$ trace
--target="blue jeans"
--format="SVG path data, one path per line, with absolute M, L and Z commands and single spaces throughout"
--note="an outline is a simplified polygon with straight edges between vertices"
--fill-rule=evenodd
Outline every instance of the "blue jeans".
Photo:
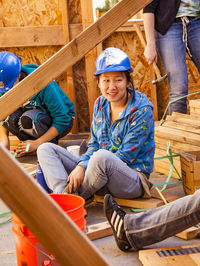
M 166 205 L 156 208 L 141 214 L 140 215 L 128 214 L 125 217 L 124 223 L 125 227 L 126 235 L 129 241 L 135 250 L 141 249 L 143 247 L 161 241 L 178 233 L 200 222 L 200 189 L 192 195 L 186 196 L 170 203 Z
M 156 40 L 158 51 L 161 57 L 166 73 L 169 73 L 168 81 L 170 88 L 169 100 L 172 101 L 177 98 L 188 94 L 188 77 L 186 61 L 186 54 L 187 50 L 186 47 L 186 43 L 189 50 L 191 54 L 191 58 L 200 73 L 200 18 L 193 18 L 186 24 L 187 34 L 187 42 L 183 42 L 183 28 L 182 21 L 176 20 L 165 35 L 163 35 L 156 31 Z M 169 113 L 172 114 L 172 112 L 187 113 L 187 98 L 184 98 L 173 103 L 169 105 Z
M 113 196 L 121 198 L 135 198 L 140 197 L 143 193 L 143 189 L 138 172 L 135 170 L 129 167 L 110 151 L 104 150 L 99 150 L 93 154 L 88 164 L 83 182 L 77 191 L 79 195 L 86 199 L 90 197 L 101 190 L 105 193 L 111 193 Z M 51 143 L 45 143 L 40 145 L 37 151 L 38 159 L 48 186 L 54 193 L 61 193 L 66 185 L 68 176 L 76 166 L 79 158 L 73 155 L 63 148 Z

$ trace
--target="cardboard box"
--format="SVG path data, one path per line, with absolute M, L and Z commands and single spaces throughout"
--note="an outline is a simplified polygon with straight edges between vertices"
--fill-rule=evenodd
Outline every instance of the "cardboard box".
M 183 182 L 183 187 L 186 194 L 193 194 L 196 190 L 200 188 L 200 149 L 199 151 L 181 152 L 180 153 L 181 170 Z

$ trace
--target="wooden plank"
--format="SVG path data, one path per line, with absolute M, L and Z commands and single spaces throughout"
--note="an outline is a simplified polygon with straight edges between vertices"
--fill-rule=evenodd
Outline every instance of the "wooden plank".
M 200 113 L 200 108 L 194 107 L 190 107 L 190 115 L 191 117 L 194 113 L 194 115 L 199 115 Z
M 177 141 L 174 140 L 170 140 L 170 148 L 171 148 L 173 153 L 179 153 L 181 151 L 191 151 L 200 150 L 200 146 L 190 144 Z M 165 139 L 161 137 L 155 136 L 156 150 L 157 148 L 166 150 L 168 145 L 169 141 L 168 139 Z
M 63 34 L 64 33 L 64 29 L 62 25 L 50 25 L 48 26 L 35 26 L 13 27 L 0 27 L 0 46 L 1 48 L 16 47 L 46 46 L 51 45 L 51 46 L 56 45 L 65 45 L 66 41 Z
M 168 128 L 166 127 L 159 126 L 155 128 L 155 136 L 156 136 L 170 140 L 181 141 L 179 142 L 194 144 L 192 145 L 200 146 L 200 135 L 198 134 L 192 133 L 188 134 L 188 133 L 181 130 Z
M 154 163 L 155 171 L 158 172 L 162 173 L 168 176 L 170 169 L 171 165 L 169 161 L 164 161 L 166 162 L 157 161 L 157 159 Z M 174 178 L 178 178 L 178 179 L 180 178 L 174 169 L 173 168 L 172 177 Z M 177 166 L 174 162 L 174 164 L 177 170 L 181 177 L 181 168 L 178 164 Z
M 156 165 L 155 167 L 155 171 L 158 173 L 160 173 L 168 176 L 169 174 L 169 172 L 170 166 L 166 166 L 166 168 L 162 167 L 164 166 Z M 172 172 L 172 177 L 175 178 L 179 179 L 179 177 L 175 171 Z
M 69 32 L 70 40 L 74 39 L 76 36 L 82 32 L 83 28 L 81 23 L 71 23 L 73 24 L 69 24 Z
M 112 229 L 109 223 L 106 221 L 107 222 L 102 222 L 97 224 L 91 225 L 87 227 L 88 230 L 86 234 L 89 239 L 92 240 L 98 239 L 101 238 L 112 235 L 113 233 Z
M 139 251 L 139 259 L 142 263 L 145 266 L 168 266 L 170 265 L 177 266 L 200 265 L 200 255 L 199 253 L 193 254 L 182 255 L 166 256 L 160 257 L 157 252 L 160 251 L 164 250 L 168 250 L 184 248 L 200 247 L 200 245 L 192 245 L 188 246 L 181 246 L 164 248 L 152 249 L 147 250 L 143 250 Z
M 160 148 L 156 147 L 155 154 L 154 158 L 159 157 L 166 156 L 166 147 Z M 180 158 L 178 155 L 177 157 L 173 157 L 173 161 L 176 162 L 180 162 Z M 167 159 L 162 159 L 162 161 L 169 161 L 169 159 L 165 158 Z M 171 153 L 174 155 L 176 155 L 176 153 L 174 152 Z
M 183 130 L 187 132 L 191 132 L 193 133 L 200 134 L 200 125 L 196 125 L 195 127 L 195 125 L 191 126 L 191 124 L 187 125 L 189 124 L 180 123 L 172 121 L 164 121 L 162 125 L 164 127 L 179 129 Z
M 200 99 L 196 99 L 194 100 L 190 100 L 189 103 L 190 108 L 193 107 L 195 107 L 200 108 Z
M 86 29 L 74 39 L 66 45 L 34 71 L 19 83 L 15 87 L 0 98 L 0 122 L 19 107 L 48 84 L 77 62 L 100 42 L 101 42 L 132 16 L 140 10 L 146 5 L 152 1 L 150 0 L 122 0 L 111 9 L 102 17 L 98 19 L 95 23 Z
M 62 0 L 60 3 L 62 12 L 62 23 L 64 28 L 64 32 L 63 32 L 65 40 L 65 44 L 69 42 L 70 41 L 69 24 L 68 7 L 68 3 L 66 0 Z M 71 66 L 67 71 L 66 74 L 67 77 L 66 82 L 66 87 L 68 91 L 68 95 L 70 99 L 74 104 L 75 112 L 75 114 L 77 114 L 77 106 L 75 92 L 74 82 L 73 75 L 73 70 Z M 72 133 L 77 133 L 78 131 L 78 120 L 76 115 L 73 123 Z
M 199 126 L 200 128 L 199 124 L 200 126 L 200 116 L 199 119 L 192 119 L 189 115 L 186 119 L 185 117 L 173 116 L 167 115 L 169 116 L 167 116 L 165 121 L 172 121 L 174 122 L 186 124 L 194 126 Z
M 97 52 L 97 48 L 95 47 L 94 49 L 87 54 L 86 53 L 85 60 L 85 65 L 86 79 L 88 99 L 89 110 L 90 120 L 90 124 L 91 124 L 93 116 L 93 109 L 95 101 L 100 94 L 99 93 L 99 89 L 98 89 L 96 77 L 94 76 L 95 68 L 95 62 L 98 55 Z M 80 0 L 81 5 L 81 9 L 82 25 L 84 30 L 94 22 L 93 15 L 93 5 L 92 0 L 87 1 L 87 5 L 85 4 L 85 0 Z M 102 51 L 102 45 L 100 43 L 98 48 L 100 48 L 100 46 Z
M 200 228 L 196 227 L 197 226 L 193 226 L 175 235 L 178 237 L 186 240 L 190 240 L 196 238 L 200 236 Z
M 93 265 L 95 260 L 96 265 L 109 265 L 102 256 L 96 247 L 92 245 L 92 244 L 86 236 L 74 223 L 47 193 L 37 184 L 32 179 L 24 170 L 22 166 L 18 163 L 2 145 L 0 145 L 0 151 L 1 155 L 0 160 L 0 196 L 6 204 L 26 225 L 39 240 L 44 247 L 55 256 L 55 257 L 61 265 Z
M 182 113 L 174 112 L 173 111 L 172 116 L 181 117 L 187 118 L 190 117 L 190 116 L 191 115 Z
M 151 208 L 155 208 L 163 205 L 165 203 L 159 199 L 152 198 L 148 199 L 141 198 L 137 199 L 124 199 L 114 198 L 118 205 L 128 207 L 135 208 L 146 209 Z M 104 199 L 104 197 L 103 196 L 95 195 L 94 197 L 94 201 L 103 203 Z

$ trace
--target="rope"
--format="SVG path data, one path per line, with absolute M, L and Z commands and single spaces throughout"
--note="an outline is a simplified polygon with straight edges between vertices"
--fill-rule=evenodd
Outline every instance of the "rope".
M 183 98 L 193 95 L 200 93 L 200 91 L 192 93 L 191 93 L 177 98 L 169 102 L 166 108 L 159 124 L 161 126 L 163 123 L 168 109 L 171 103 L 173 103 Z
M 9 212 L 5 212 L 0 214 L 0 218 L 11 214 L 13 213 L 10 211 Z M 11 218 L 8 219 L 2 222 L 0 222 L 0 226 L 5 224 L 11 221 Z
M 182 179 L 173 163 L 173 158 L 176 157 L 181 156 L 178 154 L 173 155 L 170 146 L 170 142 L 169 140 L 167 147 L 166 154 L 168 155 L 154 158 L 156 160 L 164 159 L 168 158 L 171 164 L 170 169 L 168 176 L 165 181 L 166 182 L 154 183 L 153 182 L 153 187 L 151 188 L 155 188 L 160 196 L 164 203 L 167 204 L 167 200 L 165 198 L 162 193 L 167 187 L 167 185 L 172 184 L 182 184 Z M 172 175 L 173 170 L 174 168 L 179 177 L 179 181 L 173 182 L 171 182 L 169 181 Z M 151 210 L 151 208 L 143 209 L 138 209 L 132 208 L 131 211 L 136 212 L 145 212 L 143 211 Z M 156 186 L 160 186 L 158 185 L 163 185 L 162 189 L 157 188 Z

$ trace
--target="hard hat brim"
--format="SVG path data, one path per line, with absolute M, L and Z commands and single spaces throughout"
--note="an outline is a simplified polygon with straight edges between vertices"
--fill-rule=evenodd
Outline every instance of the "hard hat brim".
M 94 75 L 95 76 L 99 75 L 103 73 L 112 72 L 114 72 L 121 71 L 119 72 L 124 71 L 129 71 L 130 73 L 134 71 L 133 70 L 132 67 L 127 68 L 123 66 L 118 65 L 117 67 L 116 65 L 114 66 L 106 67 L 106 68 L 95 72 Z

